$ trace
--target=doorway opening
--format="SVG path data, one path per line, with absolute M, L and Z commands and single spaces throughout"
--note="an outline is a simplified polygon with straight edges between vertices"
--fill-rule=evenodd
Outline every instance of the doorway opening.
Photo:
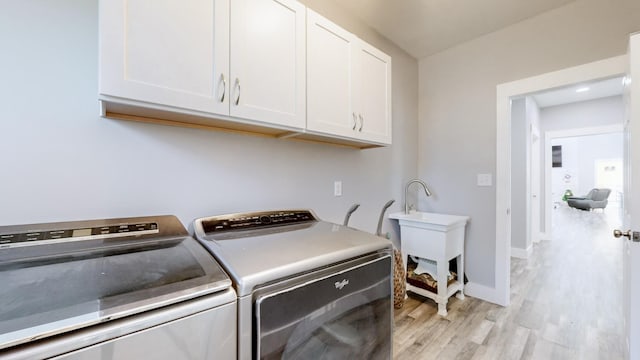
M 552 216 L 557 213 L 556 209 L 569 206 L 580 209 L 597 209 L 601 211 L 607 208 L 618 216 L 622 197 L 622 120 L 624 116 L 624 105 L 622 97 L 622 77 L 588 83 L 592 92 L 582 94 L 580 99 L 575 97 L 576 89 L 584 89 L 584 83 L 550 91 L 535 93 L 512 100 L 511 125 L 511 192 L 511 257 L 528 258 L 535 243 L 553 238 Z M 588 200 L 577 200 L 567 201 L 568 197 L 604 196 L 606 192 L 607 197 L 597 202 Z
M 561 198 L 568 184 L 575 189 L 575 195 L 582 195 L 584 190 L 580 187 L 616 186 L 615 175 L 606 173 L 619 170 L 615 158 L 604 155 L 587 156 L 588 150 L 598 150 L 596 145 L 579 146 L 577 136 L 557 136 L 560 131 L 577 131 L 576 128 L 553 128 L 540 124 L 526 123 L 524 141 L 519 141 L 512 135 L 517 126 L 512 111 L 517 109 L 519 100 L 525 99 L 525 111 L 527 102 L 539 103 L 528 98 L 549 90 L 559 90 L 621 76 L 625 71 L 625 58 L 599 62 L 498 86 L 496 205 L 496 295 L 507 306 L 513 301 L 512 311 L 533 315 L 522 326 L 540 335 L 545 345 L 571 350 L 581 355 L 598 352 L 622 356 L 623 340 L 622 288 L 621 243 L 612 240 L 609 228 L 604 218 L 609 214 L 579 210 L 568 206 Z M 533 242 L 535 229 L 531 224 L 531 214 L 537 187 L 531 185 L 531 164 L 536 162 L 529 153 L 525 160 L 528 175 L 523 177 L 529 184 L 524 199 L 515 189 L 513 169 L 518 162 L 513 158 L 519 145 L 527 145 L 532 153 L 536 143 L 541 143 L 542 160 L 550 166 L 541 166 L 542 172 L 560 178 L 560 189 L 553 190 L 552 184 L 547 185 L 547 177 L 543 174 L 538 196 L 541 206 L 539 215 L 542 220 L 537 232 L 541 238 L 557 239 L 538 243 L 530 260 L 513 259 L 513 273 L 510 254 L 512 230 L 518 230 L 515 221 L 517 201 L 528 202 L 525 208 L 530 212 L 525 220 L 528 225 L 527 234 Z M 598 332 L 588 324 L 599 324 L 599 319 L 605 319 L 612 339 L 617 339 L 610 349 L 593 349 L 591 335 Z M 565 226 L 550 227 L 545 220 L 551 215 L 561 225 L 577 223 L 573 228 Z M 591 163 L 587 168 L 588 176 L 581 172 L 577 160 L 585 158 Z M 559 206 L 555 213 L 546 209 L 556 201 Z M 599 301 L 608 304 L 606 314 L 602 313 Z M 621 110 L 617 120 L 619 129 L 625 114 Z M 600 284 L 607 284 L 609 292 L 603 293 Z M 603 124 L 586 124 L 593 128 Z M 619 106 L 623 109 L 622 100 L 619 96 Z M 552 334 L 565 334 L 557 338 Z M 562 182 L 566 174 L 568 182 Z M 552 155 L 555 146 L 556 158 Z
M 510 297 L 511 241 L 511 203 L 512 199 L 511 176 L 511 152 L 512 148 L 511 129 L 512 124 L 511 113 L 512 100 L 543 91 L 554 90 L 573 85 L 607 79 L 624 75 L 626 67 L 626 56 L 617 57 L 562 70 L 512 82 L 498 85 L 497 90 L 497 117 L 496 123 L 497 135 L 496 200 L 496 245 L 495 268 L 495 286 L 492 299 L 495 303 L 505 306 L 510 305 Z

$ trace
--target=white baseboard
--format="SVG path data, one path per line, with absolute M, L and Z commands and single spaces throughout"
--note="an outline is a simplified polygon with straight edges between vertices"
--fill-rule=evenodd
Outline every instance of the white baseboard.
M 550 234 L 546 232 L 543 232 L 539 234 L 539 239 L 542 240 L 547 241 L 551 240 L 551 238 Z
M 513 257 L 523 259 L 527 259 L 531 256 L 533 248 L 531 244 L 527 249 L 516 248 L 512 247 L 511 250 L 511 257 Z
M 469 282 L 465 284 L 464 291 L 465 295 L 503 306 L 509 305 L 501 302 L 499 297 L 494 287 L 490 287 L 477 283 Z

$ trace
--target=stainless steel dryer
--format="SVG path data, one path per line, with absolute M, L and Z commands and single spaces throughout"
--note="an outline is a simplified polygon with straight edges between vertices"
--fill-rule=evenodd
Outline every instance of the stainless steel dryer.
M 228 277 L 206 250 L 190 236 L 182 224 L 173 216 L 146 217 L 0 227 L 0 353 L 2 359 L 162 359 L 236 359 L 236 297 Z
M 348 227 L 321 221 L 310 210 L 285 210 L 214 216 L 194 220 L 195 237 L 206 246 L 230 275 L 238 296 L 238 359 L 391 359 L 392 337 L 392 249 L 389 241 Z

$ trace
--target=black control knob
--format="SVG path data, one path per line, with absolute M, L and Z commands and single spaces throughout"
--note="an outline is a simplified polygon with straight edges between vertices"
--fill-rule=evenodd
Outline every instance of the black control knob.
M 260 218 L 260 222 L 263 224 L 270 224 L 272 221 L 270 217 L 268 216 L 261 216 Z

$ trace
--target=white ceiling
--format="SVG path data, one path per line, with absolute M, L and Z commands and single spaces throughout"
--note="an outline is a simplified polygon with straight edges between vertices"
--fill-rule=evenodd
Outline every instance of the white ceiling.
M 612 78 L 588 83 L 584 83 L 538 93 L 532 95 L 538 106 L 542 108 L 546 107 L 572 103 L 618 95 L 622 95 L 623 91 L 622 77 Z M 575 91 L 581 88 L 589 88 L 589 91 L 579 92 Z
M 425 57 L 540 14 L 568 4 L 578 0 L 403 0 L 399 1 L 383 0 L 333 0 L 419 60 Z M 540 108 L 618 95 L 622 94 L 622 78 L 615 78 L 556 89 L 532 95 Z M 575 92 L 580 87 L 590 87 L 588 92 Z
M 334 0 L 339 4 L 402 48 L 417 59 L 425 57 L 470 40 L 503 28 L 539 14 L 565 5 L 576 0 L 403 0 L 399 1 L 387 0 Z

